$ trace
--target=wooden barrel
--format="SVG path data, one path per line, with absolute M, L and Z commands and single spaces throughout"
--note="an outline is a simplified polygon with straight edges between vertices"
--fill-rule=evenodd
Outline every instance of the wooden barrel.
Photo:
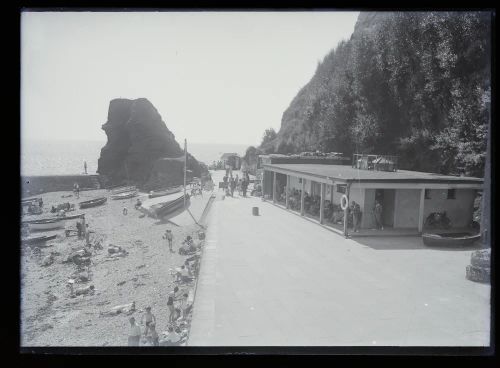
M 257 207 L 252 207 L 252 214 L 255 216 L 259 216 L 259 208 Z

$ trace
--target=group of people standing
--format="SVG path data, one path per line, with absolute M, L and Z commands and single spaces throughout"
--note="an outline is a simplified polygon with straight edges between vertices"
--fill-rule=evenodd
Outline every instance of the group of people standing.
M 223 178 L 224 186 L 227 195 L 234 196 L 234 191 L 236 190 L 245 197 L 247 192 L 248 186 L 250 181 L 248 173 L 244 173 L 242 178 L 239 178 L 237 174 L 234 178 L 231 172 L 229 177 L 226 172 L 226 174 Z
M 141 325 L 145 325 L 144 334 L 133 316 L 129 318 L 130 328 L 128 343 L 129 346 L 140 346 L 140 342 L 142 335 L 153 346 L 160 346 L 159 336 L 156 330 L 156 317 L 151 311 L 151 307 L 147 306 L 141 318 Z M 171 325 L 168 328 L 168 335 L 161 341 L 161 345 L 166 346 L 174 346 L 178 345 L 182 338 L 182 334 L 179 328 Z
M 146 307 L 145 312 L 141 317 L 140 324 L 145 326 L 143 332 L 134 317 L 129 317 L 130 327 L 130 331 L 128 341 L 128 346 L 141 346 L 140 342 L 142 337 L 152 346 L 177 346 L 183 341 L 183 333 L 181 329 L 189 315 L 192 305 L 189 301 L 189 291 L 186 289 L 182 290 L 176 285 L 167 295 L 166 305 L 168 309 L 168 333 L 164 338 L 160 339 L 156 329 L 157 321 L 155 316 L 151 311 L 151 306 Z M 175 278 L 174 282 L 179 284 L 186 283 L 193 281 L 198 271 L 198 267 L 199 257 L 195 255 L 187 258 L 182 266 L 172 274 Z M 166 229 L 163 238 L 166 242 L 170 253 L 175 253 L 173 244 L 174 238 L 172 230 Z M 179 254 L 186 254 L 180 251 L 182 248 L 197 249 L 191 236 L 187 236 L 179 250 Z M 204 238 L 199 234 L 200 239 Z
M 353 227 L 353 232 L 358 232 L 360 225 L 362 216 L 362 212 L 359 204 L 352 200 L 349 210 L 349 215 L 351 216 Z M 373 212 L 375 220 L 376 229 L 380 230 L 384 229 L 382 220 L 383 208 L 382 204 L 381 204 L 380 200 L 376 200 L 373 208 Z

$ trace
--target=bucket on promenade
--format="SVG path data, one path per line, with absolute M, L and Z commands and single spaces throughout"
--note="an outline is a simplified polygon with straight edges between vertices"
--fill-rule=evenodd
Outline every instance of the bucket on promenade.
M 259 208 L 257 207 L 252 207 L 252 214 L 255 216 L 259 216 Z

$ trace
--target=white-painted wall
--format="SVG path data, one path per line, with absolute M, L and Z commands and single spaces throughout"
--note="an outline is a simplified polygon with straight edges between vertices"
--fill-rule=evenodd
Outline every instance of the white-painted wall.
M 418 228 L 419 214 L 420 200 L 420 196 L 421 190 L 417 189 L 396 189 L 395 193 L 394 228 Z
M 430 199 L 425 199 L 424 208 L 424 222 L 428 215 L 433 212 L 439 212 L 446 211 L 449 218 L 450 218 L 452 227 L 467 227 L 472 220 L 474 201 L 476 194 L 476 189 L 456 189 L 456 199 L 447 199 L 447 190 L 435 189 L 431 189 L 429 193 L 430 195 Z

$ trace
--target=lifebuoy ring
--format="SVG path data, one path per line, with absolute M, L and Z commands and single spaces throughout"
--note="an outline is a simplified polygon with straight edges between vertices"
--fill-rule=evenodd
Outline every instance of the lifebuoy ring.
M 341 200 L 341 206 L 342 210 L 346 210 L 348 206 L 348 199 L 346 195 L 344 195 L 346 194 L 342 195 Z

